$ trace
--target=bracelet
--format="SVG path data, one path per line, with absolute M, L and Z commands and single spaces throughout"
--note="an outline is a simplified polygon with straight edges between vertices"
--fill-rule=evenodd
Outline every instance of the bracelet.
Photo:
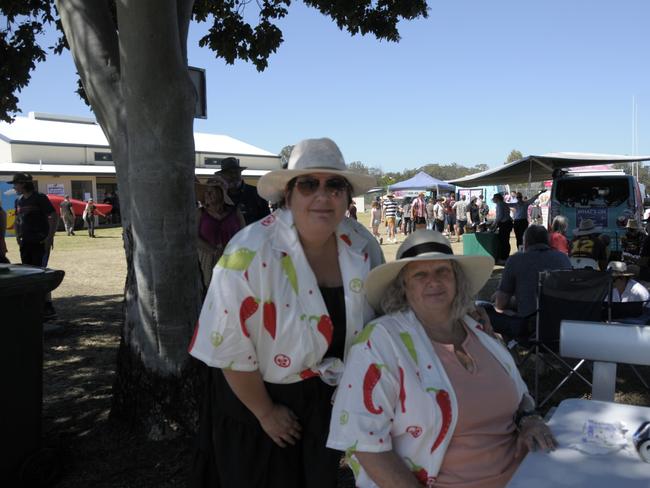
M 541 416 L 537 410 L 531 410 L 529 411 L 517 412 L 515 419 L 515 424 L 517 429 L 521 430 L 522 425 L 525 421 L 525 419 L 530 418 L 538 418 L 539 420 L 543 420 Z

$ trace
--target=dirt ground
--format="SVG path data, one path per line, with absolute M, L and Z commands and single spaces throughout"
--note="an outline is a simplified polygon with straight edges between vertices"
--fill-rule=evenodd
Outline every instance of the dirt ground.
M 97 230 L 97 239 L 90 239 L 80 231 L 73 238 L 58 232 L 50 261 L 50 268 L 65 270 L 66 274 L 61 286 L 52 294 L 59 318 L 47 324 L 44 339 L 44 362 L 43 437 L 45 456 L 32 465 L 27 478 L 51 480 L 43 485 L 65 488 L 93 487 L 98 488 L 168 488 L 186 486 L 192 439 L 184 438 L 167 441 L 150 441 L 132 434 L 127 427 L 109 420 L 111 393 L 123 314 L 122 297 L 126 270 L 120 228 Z M 650 405 L 650 395 L 627 367 L 621 367 L 617 400 L 626 403 Z M 552 403 L 556 404 L 564 398 L 586 395 L 587 388 L 572 379 Z M 496 288 L 501 268 L 496 267 L 492 278 L 481 293 L 481 298 L 488 298 Z M 387 260 L 393 260 L 398 245 L 382 245 Z M 8 239 L 10 260 L 19 261 L 14 239 Z M 650 368 L 639 368 L 644 377 L 650 378 Z M 462 244 L 453 244 L 455 253 L 462 253 Z M 554 379 L 551 375 L 544 378 L 545 387 Z M 530 365 L 523 373 L 530 380 Z M 352 486 L 348 479 L 340 486 Z

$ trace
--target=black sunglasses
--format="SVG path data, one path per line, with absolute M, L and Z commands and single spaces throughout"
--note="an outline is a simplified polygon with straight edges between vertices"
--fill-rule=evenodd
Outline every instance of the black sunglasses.
M 295 181 L 295 186 L 301 194 L 306 197 L 314 195 L 318 190 L 322 182 L 318 178 L 306 176 L 307 177 L 298 177 Z M 343 193 L 348 191 L 350 187 L 349 183 L 344 178 L 334 177 L 324 181 L 324 189 L 326 193 L 333 197 L 337 197 Z

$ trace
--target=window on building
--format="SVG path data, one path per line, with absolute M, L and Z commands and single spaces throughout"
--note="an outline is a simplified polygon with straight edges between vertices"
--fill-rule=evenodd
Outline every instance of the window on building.
M 71 180 L 71 198 L 86 201 L 90 198 L 92 198 L 92 180 Z
M 111 152 L 96 152 L 95 151 L 94 156 L 95 161 L 106 162 L 111 162 L 113 161 L 112 154 Z

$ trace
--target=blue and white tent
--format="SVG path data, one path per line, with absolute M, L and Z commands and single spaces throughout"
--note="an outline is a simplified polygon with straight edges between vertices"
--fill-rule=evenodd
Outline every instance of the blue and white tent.
M 389 191 L 410 190 L 436 190 L 437 194 L 444 192 L 455 191 L 455 186 L 446 182 L 433 177 L 426 173 L 421 171 L 411 178 L 394 184 L 389 187 Z

